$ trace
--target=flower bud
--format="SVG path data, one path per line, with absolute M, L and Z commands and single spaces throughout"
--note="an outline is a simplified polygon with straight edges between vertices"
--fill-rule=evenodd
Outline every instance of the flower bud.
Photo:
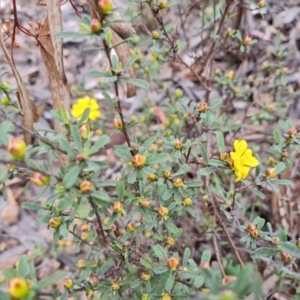
M 90 289 L 86 291 L 86 295 L 87 299 L 92 299 L 94 295 L 94 291 L 91 289 Z
M 172 237 L 168 236 L 165 241 L 166 245 L 171 246 L 173 246 L 175 243 L 175 241 Z
M 177 268 L 179 264 L 179 260 L 177 258 L 173 257 L 171 257 L 170 259 L 169 257 L 168 264 L 169 268 L 172 270 L 178 269 Z
M 231 70 L 227 72 L 229 73 L 226 74 L 226 78 L 229 80 L 232 80 L 234 76 L 234 72 L 235 71 Z
M 11 279 L 8 284 L 8 292 L 11 297 L 15 299 L 20 299 L 27 295 L 28 293 L 28 285 L 25 279 L 20 277 L 16 277 L 16 278 Z
M 179 188 L 181 188 L 183 185 L 182 179 L 180 178 L 175 178 L 173 181 L 173 183 L 174 187 Z
M 122 130 L 123 129 L 123 125 L 122 120 L 118 118 L 114 118 L 113 121 L 113 127 L 118 130 Z
M 252 40 L 252 38 L 248 36 L 247 36 L 243 39 L 242 44 L 245 46 L 249 46 Z
M 254 224 L 253 224 L 251 223 L 247 225 L 247 229 L 249 233 L 251 231 L 257 228 L 256 227 Z
M 229 284 L 230 283 L 237 279 L 237 277 L 235 276 L 225 276 L 222 281 L 223 285 Z
M 133 156 L 132 161 L 132 165 L 137 168 L 142 168 L 145 164 L 146 160 L 144 156 L 140 154 L 137 154 Z
M 10 90 L 11 89 L 9 84 L 5 82 L 1 82 L 3 83 L 0 83 L 0 89 L 4 91 L 5 92 L 9 92 Z
M 289 254 L 282 251 L 280 252 L 280 256 L 283 262 L 287 263 L 291 261 L 293 257 Z
M 90 238 L 90 234 L 87 232 L 82 232 L 80 236 L 83 241 L 85 241 L 89 239 Z
M 273 157 L 269 157 L 267 161 L 270 165 L 272 165 L 276 164 L 276 161 Z
M 97 19 L 92 19 L 90 26 L 92 32 L 95 33 L 99 33 L 101 30 L 101 26 L 102 28 L 100 21 Z
M 64 280 L 64 281 L 63 285 L 65 289 L 69 289 L 68 290 L 72 288 L 74 284 L 72 279 L 68 279 Z
M 281 156 L 284 160 L 284 158 L 288 158 L 288 152 L 284 151 L 285 152 L 282 152 Z
M 82 259 L 80 259 L 77 263 L 77 268 L 80 269 L 84 269 L 86 266 L 86 261 Z
M 92 274 L 89 279 L 89 281 L 93 287 L 94 287 L 98 286 L 100 279 L 99 281 L 99 276 L 96 274 Z
M 176 89 L 175 92 L 175 97 L 178 99 L 182 97 L 183 95 L 183 93 L 181 89 Z
M 151 277 L 151 275 L 147 272 L 142 272 L 141 277 L 142 280 L 145 281 L 149 281 Z
M 80 187 L 80 191 L 85 194 L 86 194 L 90 193 L 93 189 L 93 185 L 90 181 L 86 180 L 85 179 L 82 183 L 81 181 Z
M 158 211 L 159 216 L 164 217 L 168 216 L 169 211 L 168 210 L 166 207 L 160 207 Z
M 272 244 L 277 247 L 279 245 L 280 241 L 279 237 L 273 237 L 272 240 Z
M 158 178 L 156 174 L 148 174 L 147 176 L 147 180 L 151 182 L 157 181 Z
M 149 207 L 150 204 L 148 200 L 143 198 L 143 199 L 140 200 L 139 205 L 143 207 Z
M 67 299 L 68 300 L 75 300 L 74 296 L 72 294 L 68 294 Z
M 155 40 L 159 39 L 160 36 L 158 32 L 156 31 L 152 31 L 151 36 L 153 37 L 151 38 Z
M 199 266 L 202 268 L 206 269 L 210 269 L 210 265 L 209 262 L 201 262 Z
M 276 175 L 276 169 L 274 168 L 270 168 L 266 170 L 265 173 L 266 177 L 269 178 L 274 178 Z
M 175 149 L 179 150 L 182 149 L 182 142 L 177 138 L 175 139 L 173 144 Z
M 83 139 L 87 139 L 90 134 L 90 128 L 88 124 L 86 123 L 85 123 L 80 127 L 79 131 L 80 135 Z
M 120 287 L 118 282 L 113 282 L 111 285 L 112 290 L 116 291 L 116 289 L 117 291 Z
M 81 162 L 85 160 L 84 156 L 81 154 L 77 154 L 76 159 L 78 162 Z
M 161 0 L 158 5 L 158 6 L 160 9 L 164 9 L 168 7 L 168 1 L 166 0 Z
M 249 232 L 252 238 L 257 238 L 259 235 L 259 231 L 256 229 L 254 229 L 250 231 Z
M 265 0 L 260 0 L 258 3 L 258 8 L 264 8 L 265 6 Z
M 119 201 L 118 201 L 114 203 L 113 206 L 113 210 L 115 213 L 119 213 L 123 212 L 124 208 L 123 204 Z
M 289 136 L 291 136 L 291 137 L 296 135 L 297 133 L 297 129 L 294 127 L 292 127 L 288 132 Z
M 49 177 L 42 174 L 38 172 L 37 172 L 33 173 L 33 174 L 30 179 L 32 183 L 36 186 L 41 187 L 47 185 L 49 183 L 50 179 Z
M 18 138 L 14 137 L 12 137 L 9 141 L 7 149 L 9 153 L 10 153 L 12 157 L 18 160 L 22 160 L 25 154 L 26 150 L 26 145 L 24 141 Z
M 206 202 L 209 200 L 209 196 L 207 194 L 202 196 L 202 200 Z
M 128 231 L 133 232 L 137 229 L 137 225 L 136 224 L 131 222 L 132 223 L 130 223 L 126 226 Z
M 208 108 L 208 104 L 204 102 L 205 103 L 200 103 L 199 107 L 198 108 L 199 112 L 204 113 L 202 112 L 206 112 Z
M 147 294 L 143 294 L 141 298 L 139 299 L 142 300 L 151 300 Z
M 89 226 L 85 224 L 84 224 L 80 226 L 80 231 L 83 232 L 88 232 L 89 230 Z
M 226 152 L 224 152 L 220 154 L 220 160 L 223 161 L 227 161 L 229 158 L 229 154 Z
M 10 104 L 10 100 L 7 96 L 3 96 L 2 100 L 1 101 L 2 105 L 6 106 Z
M 112 4 L 111 0 L 99 0 L 99 4 L 100 12 L 105 15 L 109 14 L 113 8 L 113 4 Z
M 163 174 L 164 178 L 167 179 L 171 177 L 171 172 L 169 171 L 164 171 Z
M 54 217 L 50 219 L 48 224 L 49 224 L 50 227 L 54 228 L 58 228 L 62 223 L 62 219 L 57 217 Z
M 191 201 L 193 200 L 189 198 L 185 198 L 184 200 L 183 198 L 183 205 L 186 206 L 191 206 L 193 201 Z

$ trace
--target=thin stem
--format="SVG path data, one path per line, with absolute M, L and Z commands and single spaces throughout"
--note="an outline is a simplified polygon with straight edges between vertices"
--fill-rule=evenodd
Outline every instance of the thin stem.
M 88 197 L 88 200 L 94 211 L 97 219 L 98 227 L 96 229 L 96 233 L 97 233 L 100 244 L 104 243 L 105 246 L 107 243 L 107 241 L 104 230 L 103 229 L 101 218 L 96 206 L 93 201 L 91 197 Z
M 117 110 L 121 120 L 122 124 L 122 131 L 124 135 L 127 144 L 131 149 L 131 143 L 127 130 L 121 105 L 120 97 L 119 95 L 118 82 L 116 81 L 115 80 L 114 85 L 115 93 L 118 100 L 117 105 Z M 106 55 L 109 61 L 110 66 L 111 70 L 113 68 L 112 61 L 110 55 L 110 51 L 109 47 L 104 40 L 104 46 Z M 134 155 L 133 150 L 131 150 L 131 154 Z

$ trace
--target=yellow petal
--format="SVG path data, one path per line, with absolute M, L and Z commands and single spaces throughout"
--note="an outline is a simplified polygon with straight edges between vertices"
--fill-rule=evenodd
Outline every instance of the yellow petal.
M 246 166 L 242 167 L 242 173 L 241 178 L 244 179 L 247 177 L 250 171 L 250 167 L 249 167 Z
M 243 161 L 244 161 L 244 165 L 248 166 L 249 167 L 255 167 L 259 165 L 259 161 L 253 156 L 252 155 L 252 151 L 251 149 L 247 149 L 242 157 Z
M 91 111 L 89 115 L 89 119 L 93 121 L 100 117 L 100 111 L 98 110 L 96 111 Z
M 244 140 L 235 140 L 234 143 L 234 147 L 236 154 L 242 155 L 246 150 L 247 148 L 247 142 Z

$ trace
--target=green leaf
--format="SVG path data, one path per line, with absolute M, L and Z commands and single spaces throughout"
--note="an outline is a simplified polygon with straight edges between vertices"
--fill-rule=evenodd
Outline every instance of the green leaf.
M 112 203 L 112 201 L 108 194 L 103 191 L 92 191 L 90 194 L 92 197 L 108 203 Z
M 189 259 L 191 255 L 191 251 L 190 248 L 185 248 L 183 256 L 183 266 L 186 266 Z
M 169 154 L 165 153 L 162 153 L 155 155 L 151 157 L 147 158 L 147 164 L 151 165 L 159 163 L 163 163 L 167 161 L 170 157 Z
M 123 181 L 121 181 L 121 180 L 117 182 L 116 186 L 117 194 L 119 201 L 123 201 L 123 197 L 125 189 L 125 185 Z
M 82 32 L 59 32 L 55 34 L 55 38 L 58 39 L 65 38 L 69 38 L 73 39 L 82 38 L 89 36 L 90 36 L 90 33 Z
M 219 99 L 215 101 L 209 106 L 210 111 L 211 110 L 212 110 L 216 108 L 222 104 L 223 102 L 223 100 L 221 99 Z
M 169 268 L 165 267 L 156 267 L 158 268 L 154 269 L 154 273 L 157 274 L 161 274 L 165 273 L 169 271 Z
M 195 218 L 197 217 L 197 212 L 196 214 L 195 210 L 188 206 L 187 208 L 186 206 L 186 209 L 191 216 Z
M 268 247 L 262 247 L 258 249 L 251 253 L 251 257 L 254 259 L 258 259 L 262 257 L 265 257 L 270 258 L 278 253 L 280 250 Z
M 166 260 L 168 259 L 167 252 L 161 245 L 157 244 L 157 245 L 152 246 L 152 248 L 156 256 L 161 259 Z
M 87 197 L 83 196 L 81 197 L 80 198 L 80 202 L 77 211 L 78 214 L 81 219 L 86 219 L 88 216 L 91 209 L 90 205 L 89 205 Z
M 7 178 L 8 174 L 8 170 L 7 169 L 4 165 L 0 164 L 0 183 L 4 182 Z
M 18 267 L 17 267 L 19 275 L 22 277 L 26 277 L 26 276 L 28 272 L 28 259 L 26 255 L 22 255 L 18 262 Z
M 127 180 L 129 184 L 133 184 L 136 180 L 138 174 L 138 170 L 137 169 L 133 169 L 132 171 L 128 176 Z
M 79 129 L 77 125 L 72 125 L 70 129 L 71 133 L 71 135 L 75 143 L 76 147 L 77 148 L 79 153 L 82 153 L 83 149 L 82 148 L 82 140 L 81 136 L 79 132 Z
M 91 109 L 90 111 L 90 108 L 86 108 L 83 113 L 80 120 L 78 125 L 81 126 L 88 117 L 90 113 Z
M 136 60 L 138 60 L 139 56 L 138 58 L 138 55 L 135 55 L 129 59 L 126 64 L 123 68 L 123 71 L 127 71 Z
M 59 270 L 49 276 L 46 277 L 48 278 L 43 279 L 38 283 L 37 288 L 41 291 L 45 290 L 47 287 L 58 282 L 58 280 L 65 276 L 66 272 L 62 270 Z
M 257 190 L 250 188 L 249 190 L 254 194 L 262 199 L 265 199 L 265 194 L 261 192 L 258 190 Z
M 193 181 L 184 183 L 186 187 L 191 188 L 197 188 L 202 186 L 203 185 L 203 181 L 199 180 L 195 181 Z
M 300 259 L 300 249 L 294 244 L 290 242 L 280 242 L 278 246 L 278 247 L 280 250 L 289 254 L 296 258 Z
M 149 89 L 149 83 L 147 81 L 140 79 L 134 79 L 130 78 L 130 79 L 122 77 L 121 76 L 120 80 L 126 83 L 131 84 L 143 89 Z
M 208 162 L 209 165 L 216 167 L 224 167 L 226 165 L 225 162 L 223 162 L 217 159 L 210 159 Z
M 205 278 L 202 274 L 200 275 L 199 275 L 194 279 L 193 286 L 198 289 L 204 284 Z
M 173 174 L 173 177 L 179 177 L 183 176 L 187 173 L 188 169 L 189 168 L 187 164 L 183 164 L 178 171 Z
M 128 151 L 124 149 L 119 147 L 115 147 L 115 154 L 119 157 L 125 160 L 126 161 L 130 161 L 132 160 L 132 156 L 129 150 Z
M 172 272 L 169 276 L 165 284 L 165 288 L 168 293 L 170 293 L 174 285 L 175 279 L 175 274 Z
M 135 289 L 139 287 L 143 282 L 141 279 L 137 279 L 135 280 L 130 283 L 130 287 L 131 289 Z
M 198 171 L 198 175 L 201 176 L 208 176 L 212 174 L 216 169 L 215 167 L 205 167 L 207 168 L 203 168 Z
M 152 270 L 153 268 L 153 264 L 147 260 L 143 258 L 141 258 L 140 261 L 143 266 L 148 269 Z
M 210 262 L 211 256 L 211 251 L 207 250 L 205 250 L 202 255 L 201 258 L 201 263 L 204 262 Z
M 276 174 L 280 174 L 282 172 L 286 169 L 286 167 L 285 163 L 281 162 L 280 162 L 275 166 Z
M 77 180 L 80 173 L 83 167 L 83 165 L 81 164 L 76 164 L 71 168 L 70 168 L 68 172 L 64 175 L 62 183 L 64 187 L 68 189 L 69 188 L 73 186 Z
M 197 143 L 199 150 L 206 164 L 208 164 L 208 160 L 207 151 L 205 147 L 202 143 L 198 142 L 200 143 Z
M 37 211 L 41 209 L 44 209 L 44 207 L 32 202 L 23 202 L 22 204 L 22 208 L 29 210 Z
M 218 131 L 217 133 L 216 131 L 216 137 L 218 149 L 220 153 L 226 152 L 225 151 L 225 144 L 224 137 L 222 132 Z
M 292 183 L 292 181 L 285 179 L 269 179 L 269 180 L 272 184 L 287 185 L 291 185 Z
M 100 149 L 104 147 L 110 140 L 109 136 L 107 135 L 101 135 L 103 136 L 99 137 L 95 144 L 94 144 L 90 150 L 90 155 L 97 153 Z
M 277 144 L 280 144 L 282 141 L 282 136 L 279 130 L 274 130 L 273 133 L 274 138 Z

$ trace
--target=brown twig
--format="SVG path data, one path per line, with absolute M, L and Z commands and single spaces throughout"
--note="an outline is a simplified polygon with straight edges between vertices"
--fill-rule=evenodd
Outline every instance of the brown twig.
M 217 41 L 213 40 L 208 51 L 203 63 L 201 65 L 200 69 L 198 73 L 200 76 L 205 69 L 209 61 L 209 60 L 213 53 L 216 43 L 216 42 Z M 225 21 L 226 17 L 226 16 L 233 1 L 231 0 L 227 0 L 226 3 L 226 5 L 220 21 L 218 29 L 216 35 L 218 36 L 220 33 Z
M 101 218 L 99 213 L 97 209 L 97 207 L 94 203 L 91 197 L 88 197 L 88 200 L 93 209 L 93 210 L 95 213 L 98 225 L 98 227 L 96 229 L 96 233 L 97 233 L 100 244 L 104 243 L 102 244 L 106 245 L 107 243 L 107 241 L 104 230 L 103 229 Z
M 214 248 L 217 260 L 218 263 L 223 277 L 227 276 L 226 275 L 225 271 L 222 264 L 221 259 L 220 252 L 217 241 L 216 235 L 214 232 L 213 236 L 213 240 Z M 216 214 L 214 217 L 214 228 L 216 228 Z

